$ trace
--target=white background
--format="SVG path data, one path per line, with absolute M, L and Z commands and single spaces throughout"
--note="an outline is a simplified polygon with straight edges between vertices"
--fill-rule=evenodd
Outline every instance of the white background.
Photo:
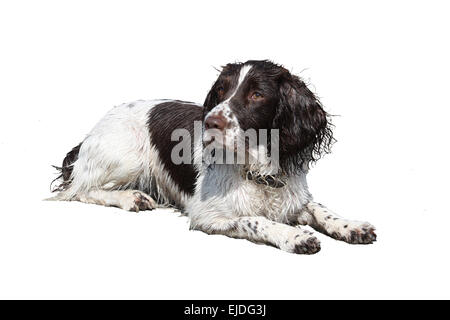
M 48 1 L 2 1 L 0 5 L 0 104 L 1 108 L 0 223 L 0 298 L 273 298 L 449 298 L 449 153 L 449 7 L 446 1 L 312 1 L 307 3 L 282 1 Z M 373 246 L 356 246 L 338 242 L 319 233 L 323 251 L 313 256 L 293 255 L 269 247 L 188 230 L 188 219 L 167 209 L 135 214 L 116 209 L 78 203 L 43 202 L 50 195 L 49 184 L 56 172 L 49 165 L 60 164 L 66 152 L 79 143 L 104 113 L 117 104 L 138 99 L 171 98 L 202 102 L 218 73 L 213 69 L 229 62 L 266 58 L 281 63 L 304 79 L 319 96 L 328 111 L 334 115 L 336 143 L 333 152 L 315 166 L 309 177 L 310 188 L 316 199 L 346 217 L 369 221 L 377 227 L 379 239 Z

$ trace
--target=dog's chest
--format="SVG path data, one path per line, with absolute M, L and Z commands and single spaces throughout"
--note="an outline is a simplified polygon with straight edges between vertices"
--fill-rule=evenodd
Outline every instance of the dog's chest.
M 209 168 L 203 168 L 197 181 L 196 192 L 190 202 L 190 206 L 191 214 L 199 212 L 210 213 L 215 216 L 225 215 L 228 219 L 232 216 L 263 216 L 275 221 L 286 222 L 301 211 L 303 206 L 311 199 L 307 186 L 305 175 L 291 176 L 285 179 L 286 184 L 282 187 L 276 188 L 260 184 L 252 180 L 245 179 L 238 168 L 234 166 L 217 165 Z
M 254 181 L 242 180 L 238 182 L 232 205 L 234 213 L 240 216 L 246 216 L 250 215 L 259 216 L 264 216 L 275 221 L 286 221 L 290 216 L 299 212 L 304 204 L 308 201 L 310 197 L 305 185 L 295 178 L 290 178 L 285 186 L 280 188 L 276 188 L 265 185 L 255 183 Z

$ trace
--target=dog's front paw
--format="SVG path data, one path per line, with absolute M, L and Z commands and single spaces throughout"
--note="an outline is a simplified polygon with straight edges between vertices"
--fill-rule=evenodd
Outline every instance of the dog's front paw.
M 306 230 L 300 230 L 300 228 L 297 232 L 289 236 L 287 240 L 285 240 L 280 247 L 282 250 L 293 253 L 300 254 L 314 254 L 320 251 L 321 248 L 319 240 L 313 235 L 313 233 Z
M 137 212 L 147 210 L 151 210 L 156 208 L 156 202 L 148 195 L 140 191 L 134 190 L 129 190 L 124 194 L 120 200 L 120 207 L 125 210 Z
M 335 239 L 344 241 L 351 244 L 370 244 L 376 241 L 377 236 L 375 232 L 375 227 L 370 224 L 366 222 L 342 220 L 338 228 L 330 234 Z
M 301 243 L 295 245 L 294 250 L 293 252 L 299 254 L 314 254 L 320 251 L 321 248 L 319 240 L 315 237 L 311 237 L 306 240 L 301 242 Z

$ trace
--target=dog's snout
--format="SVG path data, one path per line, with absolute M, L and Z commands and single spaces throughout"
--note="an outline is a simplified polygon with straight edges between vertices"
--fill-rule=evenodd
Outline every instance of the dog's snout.
M 205 129 L 214 129 L 223 130 L 225 129 L 227 125 L 227 121 L 223 116 L 217 115 L 211 115 L 210 117 L 209 115 L 205 121 Z

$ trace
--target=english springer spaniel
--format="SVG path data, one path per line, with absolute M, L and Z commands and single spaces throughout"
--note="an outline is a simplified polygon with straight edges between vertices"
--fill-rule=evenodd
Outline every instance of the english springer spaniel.
M 227 64 L 210 90 L 203 105 L 175 100 L 141 100 L 117 106 L 106 114 L 83 141 L 66 155 L 59 170 L 61 182 L 54 190 L 59 192 L 52 200 L 78 201 L 116 207 L 131 211 L 150 210 L 160 206 L 177 207 L 189 216 L 191 229 L 267 244 L 291 253 L 312 254 L 320 251 L 320 243 L 313 233 L 299 226 L 305 224 L 333 238 L 354 244 L 369 244 L 376 240 L 375 228 L 369 223 L 344 219 L 314 200 L 309 192 L 306 177 L 311 163 L 328 153 L 333 140 L 330 119 L 315 96 L 301 80 L 284 68 L 269 61 L 248 61 L 244 63 Z M 262 135 L 248 134 L 250 130 L 259 131 Z M 237 145 L 243 142 L 245 147 L 238 150 Z M 221 151 L 226 151 L 227 162 L 222 161 L 225 157 Z M 253 136 L 253 144 L 247 143 Z

